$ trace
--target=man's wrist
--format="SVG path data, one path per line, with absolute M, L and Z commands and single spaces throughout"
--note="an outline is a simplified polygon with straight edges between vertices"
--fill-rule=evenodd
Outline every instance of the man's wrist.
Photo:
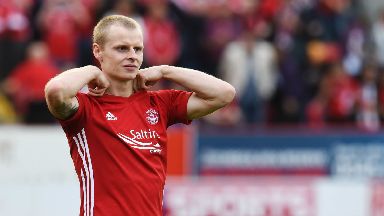
M 171 71 L 171 66 L 167 65 L 160 65 L 159 68 L 160 66 L 160 71 L 162 74 L 163 78 L 165 78 L 165 79 L 169 78 L 169 74 Z
M 175 66 L 165 65 L 160 65 L 161 69 L 160 70 L 163 76 L 163 78 L 167 79 L 170 78 L 170 74 L 175 70 L 171 69 Z
M 99 76 L 100 74 L 101 73 L 102 73 L 100 69 L 97 67 L 93 65 L 86 65 L 88 66 L 83 66 L 82 69 L 88 73 L 90 73 L 92 76 L 93 77 L 95 78 Z

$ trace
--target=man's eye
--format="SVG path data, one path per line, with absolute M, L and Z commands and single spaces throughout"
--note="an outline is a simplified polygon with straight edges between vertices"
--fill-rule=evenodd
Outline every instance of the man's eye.
M 142 48 L 140 47 L 135 47 L 134 50 L 136 52 L 141 52 L 142 50 Z
M 123 46 L 115 48 L 119 51 L 124 51 L 128 50 L 128 48 Z

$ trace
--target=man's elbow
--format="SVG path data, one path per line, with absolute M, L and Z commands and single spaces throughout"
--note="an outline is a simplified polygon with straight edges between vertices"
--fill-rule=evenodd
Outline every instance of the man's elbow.
M 228 84 L 221 90 L 220 98 L 220 102 L 222 107 L 223 107 L 231 103 L 234 99 L 236 94 L 236 90 L 235 89 L 232 85 Z
M 59 100 L 63 98 L 63 93 L 65 89 L 65 87 L 63 84 L 63 83 L 56 81 L 58 80 L 52 79 L 46 84 L 45 89 L 45 96 L 47 101 L 53 100 Z

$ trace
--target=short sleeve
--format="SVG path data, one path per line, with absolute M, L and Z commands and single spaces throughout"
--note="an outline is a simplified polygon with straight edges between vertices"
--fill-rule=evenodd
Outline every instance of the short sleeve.
M 190 124 L 192 121 L 187 118 L 187 105 L 189 98 L 192 94 L 192 92 L 177 90 L 159 90 L 161 91 L 157 91 L 157 94 L 160 98 L 167 111 L 168 121 L 167 125 L 169 126 L 178 123 Z
M 87 108 L 86 107 L 90 105 L 89 99 L 87 95 L 83 93 L 77 93 L 76 96 L 77 99 L 79 104 L 78 110 L 69 119 L 63 120 L 59 120 L 59 122 L 65 131 L 78 131 L 83 128 L 83 126 L 86 120 L 86 112 Z

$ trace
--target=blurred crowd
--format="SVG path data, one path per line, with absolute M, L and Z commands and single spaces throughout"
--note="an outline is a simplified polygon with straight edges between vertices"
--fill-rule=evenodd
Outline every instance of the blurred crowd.
M 62 71 L 72 67 L 96 64 L 91 51 L 92 43 L 91 39 L 92 27 L 101 17 L 111 14 L 120 14 L 132 17 L 144 27 L 144 67 L 161 64 L 175 65 L 201 70 L 230 82 L 237 90 L 237 99 L 230 106 L 203 119 L 204 124 L 232 126 L 245 125 L 270 125 L 303 124 L 313 128 L 322 128 L 331 125 L 350 125 L 371 131 L 378 130 L 384 121 L 384 9 L 374 17 L 368 17 L 362 0 L 176 0 L 0 0 L 0 123 L 15 123 L 38 124 L 56 122 L 48 113 L 44 100 L 44 85 L 51 78 Z M 163 87 L 176 87 L 172 83 L 162 82 Z

